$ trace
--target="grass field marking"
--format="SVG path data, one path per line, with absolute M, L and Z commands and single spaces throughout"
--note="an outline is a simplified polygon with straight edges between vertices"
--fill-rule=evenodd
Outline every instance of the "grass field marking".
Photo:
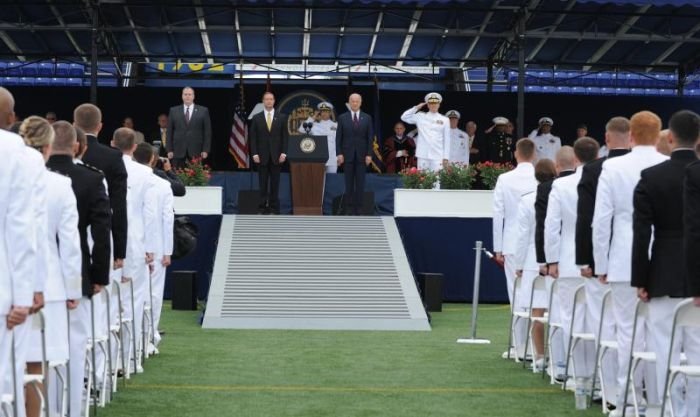
M 205 385 L 183 384 L 132 384 L 128 388 L 163 390 L 206 391 L 241 392 L 314 392 L 345 393 L 410 394 L 422 393 L 427 394 L 554 394 L 558 394 L 562 391 L 552 388 L 528 388 L 506 387 L 483 388 L 457 387 L 339 387 L 305 386 L 263 385 Z
M 506 310 L 511 307 L 508 305 L 500 305 L 498 306 L 485 307 L 481 306 L 479 307 L 479 311 L 495 311 Z M 442 309 L 445 312 L 461 312 L 470 311 L 473 309 L 470 307 L 447 307 Z

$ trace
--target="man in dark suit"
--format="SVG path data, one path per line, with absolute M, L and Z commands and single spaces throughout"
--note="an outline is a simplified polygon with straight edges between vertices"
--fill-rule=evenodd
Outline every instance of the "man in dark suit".
M 84 131 L 87 138 L 87 149 L 82 159 L 85 163 L 101 170 L 106 178 L 111 211 L 111 227 L 113 242 L 114 269 L 120 268 L 126 255 L 127 227 L 126 198 L 127 186 L 127 172 L 120 151 L 98 143 L 97 137 L 102 127 L 102 117 L 101 110 L 93 104 L 86 103 L 77 107 L 74 111 L 74 126 Z
M 535 228 L 535 240 L 536 258 L 537 262 L 540 266 L 540 274 L 547 275 L 544 232 L 545 230 L 545 222 L 549 199 L 554 179 L 538 184 L 536 193 L 535 208 L 536 223 Z M 575 156 L 572 148 L 568 147 L 563 151 L 557 153 L 555 164 L 558 179 L 575 173 Z
M 185 87 L 182 91 L 182 105 L 175 106 L 170 109 L 168 117 L 166 146 L 168 158 L 172 159 L 176 168 L 184 167 L 185 161 L 196 157 L 207 158 L 210 151 L 211 141 L 211 124 L 208 110 L 206 107 L 194 104 L 195 94 L 191 87 Z
M 361 111 L 362 98 L 359 94 L 355 93 L 349 96 L 350 111 L 339 116 L 336 134 L 336 150 L 338 166 L 345 164 L 344 168 L 345 186 L 345 214 L 359 215 L 362 208 L 366 167 L 373 161 L 371 155 L 373 140 L 373 122 L 371 116 Z
M 668 140 L 672 151 L 670 159 L 642 171 L 640 180 L 634 191 L 633 240 L 631 285 L 637 288 L 637 294 L 641 300 L 649 303 L 650 336 L 655 340 L 652 345 L 656 351 L 657 388 L 659 393 L 664 393 L 665 377 L 670 345 L 670 339 L 675 308 L 684 298 L 692 295 L 688 287 L 686 255 L 682 249 L 684 240 L 683 184 L 688 165 L 698 160 L 694 148 L 700 133 L 700 116 L 692 111 L 684 110 L 676 113 L 670 118 Z M 700 332 L 696 329 L 681 329 L 682 336 L 678 337 L 671 361 L 671 365 L 678 365 L 680 360 L 680 345 L 684 348 L 690 364 L 695 366 L 700 360 Z M 700 409 L 700 398 L 691 395 L 682 401 L 682 384 L 674 384 L 672 389 L 675 410 L 683 409 L 683 402 L 687 411 Z M 688 392 L 700 392 L 700 381 L 689 382 Z M 698 251 L 686 254 L 691 258 L 698 258 Z M 697 210 L 697 206 L 692 206 L 686 216 Z M 648 248 L 653 237 L 651 256 Z
M 254 163 L 258 165 L 258 170 L 260 194 L 259 214 L 279 214 L 279 186 L 281 166 L 286 160 L 288 136 L 287 116 L 274 109 L 275 97 L 272 92 L 265 92 L 262 98 L 264 109 L 252 118 L 249 132 L 250 148 Z
M 592 278 L 594 267 L 592 237 L 592 225 L 597 187 L 603 164 L 606 158 L 600 158 L 585 165 L 582 169 L 582 176 L 577 188 L 578 194 L 576 232 L 576 263 L 581 269 L 582 276 Z M 627 154 L 629 150 L 630 138 L 630 121 L 624 117 L 613 117 L 606 125 L 605 142 L 609 151 L 607 159 Z
M 110 203 L 103 184 L 104 176 L 97 169 L 73 162 L 74 154 L 77 150 L 76 131 L 68 122 L 60 121 L 53 124 L 55 135 L 51 156 L 47 163 L 47 167 L 71 178 L 72 186 L 76 199 L 79 218 L 78 225 L 82 256 L 82 275 L 83 297 L 70 311 L 70 412 L 70 416 L 80 416 L 82 408 L 82 392 L 84 383 L 86 347 L 90 333 L 91 313 L 89 297 L 100 292 L 102 287 L 109 284 L 110 260 Z M 93 243 L 91 250 L 88 242 L 88 227 Z

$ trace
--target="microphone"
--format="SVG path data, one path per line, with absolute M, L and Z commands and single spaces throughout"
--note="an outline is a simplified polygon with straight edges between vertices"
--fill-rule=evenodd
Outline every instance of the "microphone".
M 313 126 L 313 122 L 304 122 L 302 125 L 306 133 L 306 134 L 310 134 L 310 132 Z
M 502 269 L 504 269 L 504 262 L 502 261 L 497 260 L 494 254 L 486 249 L 483 249 L 488 258 L 492 261 Z

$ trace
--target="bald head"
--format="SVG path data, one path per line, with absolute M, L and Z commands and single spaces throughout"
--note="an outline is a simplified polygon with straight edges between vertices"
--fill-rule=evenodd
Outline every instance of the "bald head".
M 51 155 L 67 155 L 74 156 L 74 148 L 76 145 L 76 131 L 74 127 L 66 121 L 57 121 L 51 125 L 55 133 Z
M 96 106 L 90 103 L 85 103 L 78 106 L 74 111 L 73 122 L 75 126 L 83 130 L 87 134 L 97 135 L 102 127 L 102 114 L 100 109 Z
M 15 120 L 14 107 L 15 103 L 13 95 L 9 91 L 3 87 L 0 87 L 0 129 L 7 129 L 13 124 Z
M 558 172 L 570 170 L 574 170 L 577 165 L 577 160 L 574 151 L 573 147 L 569 146 L 562 146 L 557 152 L 555 158 L 555 162 Z

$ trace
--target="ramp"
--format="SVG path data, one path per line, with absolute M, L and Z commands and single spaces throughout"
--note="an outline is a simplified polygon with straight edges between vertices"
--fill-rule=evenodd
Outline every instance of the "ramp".
M 264 216 L 224 215 L 222 222 L 214 269 L 203 328 L 257 329 L 381 330 L 431 330 L 412 275 L 394 219 L 390 217 L 313 216 Z

